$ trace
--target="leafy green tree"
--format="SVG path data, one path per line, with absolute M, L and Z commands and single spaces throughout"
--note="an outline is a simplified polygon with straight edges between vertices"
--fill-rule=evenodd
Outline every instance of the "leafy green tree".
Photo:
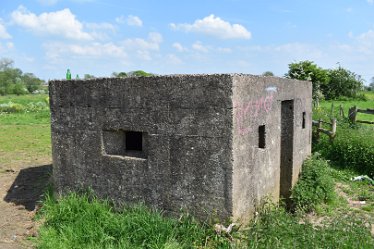
M 125 72 L 118 72 L 120 73 L 116 72 L 113 72 L 112 75 L 112 77 L 117 77 L 124 78 L 128 77 L 128 74 Z
M 24 94 L 28 92 L 32 93 L 33 92 L 41 87 L 43 81 L 31 73 L 24 73 L 18 68 L 13 68 L 13 60 L 5 58 L 0 59 L 0 95 L 11 94 L 18 94 L 16 95 Z
M 9 68 L 13 68 L 14 61 L 11 59 L 7 58 L 4 58 L 0 59 L 0 71 L 4 71 L 4 70 Z
M 23 95 L 27 93 L 28 93 L 28 91 L 25 87 L 25 85 L 20 82 L 15 83 L 12 87 L 12 93 L 18 95 Z
M 139 70 L 131 72 L 131 76 L 135 76 L 137 77 L 141 76 L 148 77 L 146 76 L 150 76 L 154 75 L 152 73 L 148 73 L 142 70 Z
M 8 94 L 12 94 L 13 93 L 14 85 L 15 84 L 20 80 L 22 76 L 22 72 L 20 69 L 8 67 L 3 67 L 3 68 L 0 72 L 0 87 L 2 90 L 0 91 L 2 95 Z
M 367 88 L 368 91 L 374 91 L 374 77 L 372 77 L 369 85 Z
M 289 64 L 289 69 L 285 76 L 289 78 L 301 80 L 309 80 L 312 82 L 313 90 L 313 97 L 314 99 L 318 98 L 319 99 L 323 98 L 323 93 L 329 81 L 328 71 L 317 66 L 314 62 L 306 60 L 307 61 L 302 61 L 295 63 Z
M 357 97 L 359 92 L 363 89 L 363 82 L 362 78 L 358 75 L 346 69 L 339 67 L 340 68 L 329 70 L 328 72 L 329 78 L 329 82 L 326 89 L 324 93 L 328 99 L 335 99 L 343 96 L 352 98 Z
M 118 73 L 117 77 L 124 78 L 128 77 L 127 73 L 125 72 L 121 72 L 119 73 Z
M 274 73 L 270 71 L 266 71 L 261 75 L 264 76 L 274 76 Z
M 24 84 L 26 88 L 29 93 L 32 93 L 37 90 L 41 88 L 43 81 L 35 76 L 34 74 L 30 73 L 24 73 L 22 77 L 23 84 Z
M 96 77 L 94 75 L 88 74 L 84 74 L 84 79 L 93 79 Z
M 374 82 L 373 82 L 371 83 L 370 83 L 368 88 L 370 92 L 371 91 L 374 91 Z

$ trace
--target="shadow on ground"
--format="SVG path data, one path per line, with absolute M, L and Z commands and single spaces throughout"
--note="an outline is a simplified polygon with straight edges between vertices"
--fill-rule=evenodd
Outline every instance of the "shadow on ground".
M 4 198 L 4 201 L 13 203 L 17 205 L 22 205 L 29 211 L 34 210 L 37 203 L 41 201 L 42 197 L 46 190 L 47 186 L 50 182 L 52 171 L 52 165 L 43 165 L 41 166 L 37 166 L 24 169 L 21 170 Z

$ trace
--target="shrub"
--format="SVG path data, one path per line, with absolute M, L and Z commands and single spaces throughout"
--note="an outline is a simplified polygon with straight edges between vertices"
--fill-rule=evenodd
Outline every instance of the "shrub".
M 0 104 L 0 113 L 13 113 L 30 112 L 34 112 L 47 111 L 49 108 L 49 106 L 47 102 L 45 101 L 34 102 L 30 102 L 25 105 L 20 104 L 18 103 L 14 103 L 11 101 L 10 101 L 7 103 Z
M 363 81 L 361 77 L 350 71 L 339 66 L 339 68 L 335 69 L 328 70 L 329 82 L 323 90 L 326 97 L 326 99 L 335 99 L 343 96 L 351 98 L 355 98 L 359 95 L 359 91 L 363 89 Z
M 24 106 L 20 104 L 14 103 L 10 101 L 11 102 L 0 104 L 0 113 L 16 113 L 25 111 L 25 110 Z
M 301 176 L 298 182 L 293 189 L 291 197 L 293 203 L 298 210 L 305 211 L 310 211 L 315 209 L 318 204 L 330 202 L 335 199 L 334 183 L 328 172 L 328 168 L 329 166 L 327 161 L 320 158 L 318 154 L 315 154 L 313 157 L 305 161 L 303 165 L 302 172 Z

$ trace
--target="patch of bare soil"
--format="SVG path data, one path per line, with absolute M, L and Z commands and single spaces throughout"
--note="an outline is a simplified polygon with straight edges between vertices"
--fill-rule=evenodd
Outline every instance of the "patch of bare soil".
M 33 166 L 23 166 L 17 165 L 12 168 L 8 167 L 0 167 L 0 241 L 0 248 L 5 249 L 32 248 L 32 243 L 27 239 L 31 236 L 35 236 L 37 231 L 35 222 L 33 220 L 38 203 L 41 199 L 46 187 L 49 183 L 52 170 L 51 164 L 45 164 L 47 165 Z M 46 163 L 50 163 L 50 160 L 46 160 Z
M 346 201 L 347 199 L 348 205 L 349 207 L 355 209 L 360 208 L 365 205 L 366 205 L 366 203 L 365 201 L 355 200 L 348 195 L 344 190 L 349 188 L 349 186 L 345 184 L 341 183 L 336 183 L 336 188 L 335 188 L 338 195 L 338 196 L 343 197 Z
M 348 214 L 352 212 L 355 212 L 360 214 L 364 220 L 372 222 L 371 227 L 371 233 L 374 238 L 374 218 L 373 216 L 362 211 L 361 208 L 362 207 L 366 204 L 364 201 L 356 200 L 351 196 L 346 193 L 350 191 L 350 186 L 346 184 L 337 182 L 335 186 L 335 190 L 338 196 L 346 200 L 348 208 L 347 213 Z M 324 223 L 329 223 L 333 218 L 326 216 L 322 216 L 317 214 L 313 212 L 311 212 L 306 215 L 303 220 L 300 221 L 300 223 L 305 223 L 303 222 L 307 221 L 315 226 L 324 226 Z

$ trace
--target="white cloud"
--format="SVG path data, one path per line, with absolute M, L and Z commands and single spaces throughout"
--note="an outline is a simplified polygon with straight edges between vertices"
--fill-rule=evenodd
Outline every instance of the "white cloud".
M 282 53 L 287 54 L 295 60 L 302 60 L 302 58 L 306 56 L 314 58 L 314 59 L 322 57 L 322 53 L 319 49 L 312 45 L 295 42 L 296 43 L 289 43 L 273 47 L 272 48 L 273 51 Z
M 366 32 L 361 34 L 354 38 L 357 44 L 354 45 L 354 48 L 359 52 L 369 55 L 374 53 L 374 32 L 373 30 L 369 30 Z
M 149 33 L 148 38 L 148 40 L 147 40 L 140 38 L 126 39 L 123 43 L 126 48 L 130 48 L 143 51 L 146 50 L 153 50 L 158 51 L 161 43 L 163 39 L 161 34 L 153 32 L 151 33 Z
M 80 40 L 91 40 L 94 38 L 88 33 L 83 31 L 83 24 L 77 20 L 74 14 L 68 9 L 64 9 L 59 11 L 53 12 L 45 12 L 39 15 L 37 15 L 29 11 L 25 7 L 21 6 L 18 9 L 12 12 L 11 16 L 14 23 L 20 26 L 28 29 L 35 33 L 62 36 L 69 39 Z
M 209 51 L 208 47 L 204 46 L 201 42 L 197 41 L 198 42 L 195 42 L 192 46 L 193 49 L 200 52 L 204 52 L 205 53 Z
M 152 57 L 149 51 L 145 50 L 137 50 L 136 53 L 137 57 L 144 61 L 151 61 L 152 59 Z
M 374 54 L 374 30 L 368 30 L 367 32 L 360 34 L 356 36 L 351 32 L 348 33 L 348 37 L 352 40 L 352 43 L 341 44 L 337 44 L 336 47 L 341 50 L 347 53 L 353 53 L 360 54 L 360 56 L 370 55 Z
M 251 33 L 243 26 L 239 24 L 231 24 L 228 22 L 223 20 L 219 17 L 212 15 L 210 15 L 204 18 L 196 20 L 193 24 L 177 24 L 171 23 L 170 26 L 173 30 L 180 30 L 188 32 L 192 32 L 201 33 L 208 35 L 214 36 L 223 39 L 251 39 Z
M 86 23 L 85 26 L 90 29 L 95 30 L 106 30 L 110 31 L 115 32 L 116 29 L 115 29 L 114 25 L 110 24 L 112 23 L 107 23 L 106 22 L 102 23 Z
M 174 54 L 168 54 L 167 57 L 167 62 L 171 64 L 181 64 L 183 63 L 181 59 L 177 56 Z
M 10 52 L 8 51 L 14 48 L 14 44 L 11 42 L 9 42 L 5 44 L 2 44 L 0 41 L 0 52 L 3 53 Z
M 130 62 L 129 57 L 133 62 L 137 57 L 142 61 L 152 61 L 155 53 L 158 53 L 163 39 L 160 33 L 149 33 L 147 39 L 138 38 L 128 39 L 121 42 L 93 42 L 77 43 L 55 42 L 48 42 L 43 45 L 47 59 L 55 63 L 61 63 L 68 53 L 72 59 L 82 60 L 89 59 L 94 62 L 96 59 L 105 60 L 112 58 L 120 59 L 123 62 Z
M 14 47 L 14 43 L 10 42 L 8 42 L 7 41 L 6 46 L 8 49 L 13 49 Z
M 120 16 L 115 19 L 117 23 L 122 24 L 126 24 L 130 26 L 134 26 L 141 27 L 143 25 L 143 21 L 137 16 L 130 15 L 126 17 L 122 15 L 123 16 Z
M 54 60 L 59 59 L 69 53 L 72 56 L 84 57 L 97 58 L 108 57 L 125 58 L 127 55 L 123 47 L 114 44 L 110 42 L 108 43 L 95 43 L 83 45 L 77 44 L 69 44 L 57 42 L 52 43 L 47 43 L 43 45 L 46 51 L 46 55 L 48 59 Z
M 174 44 L 173 42 L 173 46 L 172 44 L 173 48 L 174 48 L 179 52 L 183 52 L 187 50 L 187 49 L 180 44 L 181 43 L 176 42 Z
M 1 18 L 0 21 L 0 39 L 8 39 L 12 38 L 10 34 L 7 31 L 5 26 L 1 23 Z
M 127 19 L 127 24 L 130 26 L 136 26 L 141 27 L 143 24 L 142 20 L 138 17 L 137 16 L 129 15 Z
M 232 51 L 232 49 L 230 48 L 225 48 L 219 47 L 217 50 L 222 53 L 231 53 Z
M 122 15 L 120 16 L 115 18 L 115 21 L 120 24 L 125 24 L 126 22 L 126 18 Z
M 367 0 L 367 2 L 371 5 L 373 5 L 374 4 L 374 0 Z
M 122 42 L 123 47 L 130 53 L 134 54 L 139 58 L 144 61 L 150 61 L 152 60 L 152 56 L 151 52 L 158 52 L 160 48 L 160 44 L 162 43 L 163 39 L 161 34 L 153 32 L 152 32 L 148 34 L 148 39 L 136 38 L 131 39 L 127 39 Z
M 84 26 L 91 32 L 89 32 L 92 37 L 92 38 L 102 40 L 109 39 L 109 37 L 108 32 L 113 33 L 117 32 L 115 26 L 110 23 L 103 22 L 105 23 L 85 23 Z

